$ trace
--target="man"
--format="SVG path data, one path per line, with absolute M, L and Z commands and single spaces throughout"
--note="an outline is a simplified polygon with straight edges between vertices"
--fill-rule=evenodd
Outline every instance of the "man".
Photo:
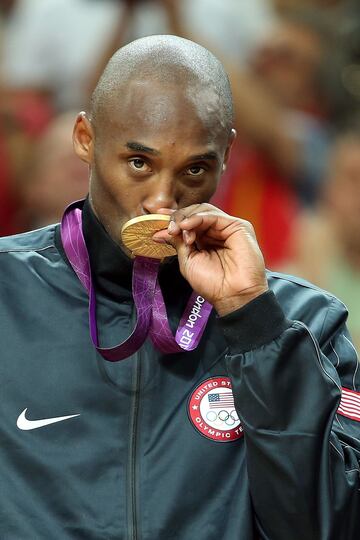
M 155 233 L 154 240 L 176 246 L 177 256 L 160 266 L 159 279 L 171 327 L 177 325 L 192 289 L 198 294 L 187 323 L 191 329 L 203 316 L 204 298 L 215 307 L 199 346 L 193 352 L 162 354 L 149 342 L 121 362 L 106 362 L 90 342 L 87 315 L 87 294 L 70 265 L 61 238 L 69 244 L 58 225 L 1 241 L 1 379 L 2 383 L 1 436 L 1 536 L 6 539 L 39 538 L 134 539 L 225 540 L 267 538 L 272 540 L 355 539 L 359 525 L 358 478 L 360 398 L 357 357 L 344 327 L 347 313 L 343 305 L 329 294 L 290 277 L 267 273 L 250 224 L 207 205 L 228 159 L 233 138 L 231 94 L 223 67 L 208 51 L 191 42 L 173 37 L 155 36 L 132 43 L 114 54 L 94 93 L 90 112 L 78 115 L 73 135 L 76 154 L 90 166 L 89 200 L 78 206 L 96 294 L 100 346 L 109 347 L 130 335 L 135 317 L 131 287 L 133 264 L 120 240 L 120 230 L 128 219 L 155 213 L 172 215 L 168 229 Z M 80 254 L 81 235 L 69 240 L 74 254 Z M 81 280 L 86 272 L 74 266 Z M 90 315 L 93 332 L 94 309 Z

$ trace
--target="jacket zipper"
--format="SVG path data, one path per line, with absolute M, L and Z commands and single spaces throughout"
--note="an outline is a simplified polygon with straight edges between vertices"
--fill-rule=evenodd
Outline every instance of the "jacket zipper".
M 139 412 L 140 392 L 141 370 L 140 351 L 134 355 L 134 361 L 135 367 L 134 371 L 132 392 L 133 394 L 130 421 L 129 453 L 128 468 L 128 495 L 127 499 L 129 505 L 128 518 L 129 540 L 138 540 L 137 513 L 137 490 L 136 486 L 137 480 L 137 443 L 138 421 Z

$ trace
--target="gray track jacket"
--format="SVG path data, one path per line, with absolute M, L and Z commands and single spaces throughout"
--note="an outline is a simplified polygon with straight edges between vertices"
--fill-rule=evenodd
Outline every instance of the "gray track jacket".
M 0 538 L 4 540 L 56 540 L 75 539 L 100 540 L 250 540 L 257 538 L 276 540 L 353 540 L 360 538 L 359 471 L 360 447 L 360 382 L 357 356 L 345 328 L 346 312 L 344 305 L 331 295 L 293 277 L 268 273 L 270 290 L 240 310 L 220 319 L 213 313 L 197 351 L 163 356 L 146 343 L 135 356 L 114 364 L 104 361 L 92 346 L 89 338 L 87 295 L 67 261 L 61 245 L 58 225 L 0 240 Z M 131 295 L 131 263 L 108 237 L 85 203 L 84 227 L 97 293 L 101 345 L 112 346 L 130 334 L 135 315 Z M 171 324 L 176 327 L 191 290 L 180 274 L 175 260 L 163 266 L 160 278 Z

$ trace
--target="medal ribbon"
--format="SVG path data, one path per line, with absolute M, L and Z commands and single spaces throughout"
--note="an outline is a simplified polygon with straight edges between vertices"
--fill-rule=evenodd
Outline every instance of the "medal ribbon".
M 96 317 L 96 298 L 91 273 L 90 261 L 82 229 L 82 212 L 75 202 L 66 209 L 61 222 L 60 229 L 63 246 L 68 259 L 75 273 L 89 295 L 89 323 L 91 339 L 98 352 L 107 360 L 112 362 L 124 359 L 135 353 L 144 343 L 148 335 L 156 348 L 166 354 L 192 350 L 196 348 L 200 340 L 212 309 L 211 305 L 193 291 L 191 295 L 179 324 L 175 339 L 169 326 L 164 300 L 158 280 L 159 260 L 147 257 L 136 257 L 134 261 L 132 281 L 132 291 L 137 313 L 137 319 L 135 327 L 130 336 L 123 342 L 111 348 L 104 348 L 99 345 Z

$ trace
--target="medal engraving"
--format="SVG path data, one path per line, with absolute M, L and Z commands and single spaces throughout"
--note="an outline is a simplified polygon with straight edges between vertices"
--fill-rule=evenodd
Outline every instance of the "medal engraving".
M 166 244 L 160 244 L 153 241 L 152 236 L 158 231 L 167 228 L 170 220 L 170 216 L 161 214 L 149 214 L 151 215 L 140 216 L 132 219 L 125 223 L 122 228 L 121 235 L 124 245 L 135 255 L 159 259 L 170 256 L 176 255 L 176 251 L 173 246 Z

